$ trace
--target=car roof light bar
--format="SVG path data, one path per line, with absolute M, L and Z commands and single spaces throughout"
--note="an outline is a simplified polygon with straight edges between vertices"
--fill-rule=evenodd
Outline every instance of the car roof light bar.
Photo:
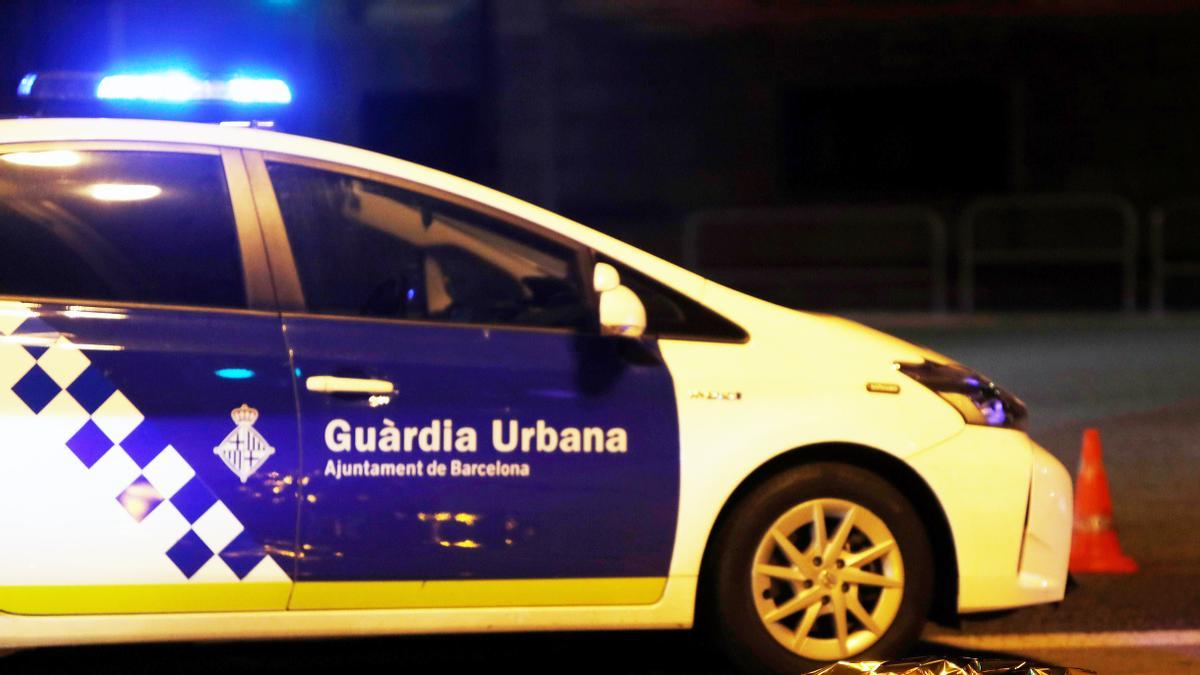
M 282 79 L 239 76 L 223 79 L 201 79 L 179 69 L 155 72 L 103 74 L 76 72 L 30 73 L 23 77 L 17 89 L 18 97 L 41 101 L 58 101 L 168 104 L 211 103 L 231 105 L 277 106 L 291 104 L 292 92 L 288 84 Z
M 162 73 L 136 74 L 116 74 L 103 77 L 96 87 L 96 98 L 103 100 L 120 100 L 171 103 L 184 103 L 196 101 L 212 101 L 242 104 L 289 104 L 293 98 L 290 88 L 284 80 L 263 78 L 237 77 L 226 80 L 201 80 L 181 71 L 170 71 Z

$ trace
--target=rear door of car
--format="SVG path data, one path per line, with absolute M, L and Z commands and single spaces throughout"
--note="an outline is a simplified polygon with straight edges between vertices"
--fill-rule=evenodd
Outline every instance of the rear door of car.
M 299 391 L 303 459 L 299 562 L 292 609 L 652 604 L 663 594 L 675 537 L 679 489 L 679 434 L 672 380 L 652 338 L 644 341 L 598 335 L 591 283 L 591 252 L 573 242 L 458 197 L 362 170 L 294 158 L 246 153 L 272 262 Z
M 265 610 L 285 609 L 292 586 L 296 515 L 294 484 L 299 463 L 293 380 L 241 152 L 210 147 L 149 143 L 94 142 L 0 146 L 0 543 L 0 611 L 21 614 L 56 614 Z

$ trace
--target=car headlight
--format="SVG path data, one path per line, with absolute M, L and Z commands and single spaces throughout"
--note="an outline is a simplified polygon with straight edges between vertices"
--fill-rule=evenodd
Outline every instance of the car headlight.
M 898 370 L 936 393 L 959 412 L 968 424 L 1025 430 L 1027 421 L 1027 411 L 1023 401 L 999 387 L 979 373 L 960 365 L 925 361 L 917 364 L 898 362 L 896 366 Z

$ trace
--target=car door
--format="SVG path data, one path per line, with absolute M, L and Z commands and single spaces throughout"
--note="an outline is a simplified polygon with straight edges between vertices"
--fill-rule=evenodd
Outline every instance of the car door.
M 590 286 L 590 252 L 564 239 L 446 195 L 436 196 L 391 178 L 271 155 L 260 165 L 248 157 L 269 242 L 277 274 L 294 264 L 297 276 L 276 276 L 277 286 L 296 293 L 284 316 L 286 343 L 293 356 L 300 402 L 303 469 L 298 574 L 292 609 L 324 608 L 571 605 L 652 603 L 662 595 L 674 541 L 679 487 L 678 427 L 672 382 L 653 342 L 599 336 Z
M 64 614 L 284 609 L 290 592 L 295 546 L 295 481 L 299 458 L 292 378 L 241 153 L 207 147 L 119 143 L 0 146 L 0 515 L 0 611 L 21 614 Z

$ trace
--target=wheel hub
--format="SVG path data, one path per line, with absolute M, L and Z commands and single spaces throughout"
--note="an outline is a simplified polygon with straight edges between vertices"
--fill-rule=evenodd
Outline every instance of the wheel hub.
M 835 574 L 826 569 L 827 570 L 821 570 L 818 576 L 818 579 L 821 585 L 827 589 L 832 589 L 836 586 L 838 582 Z

